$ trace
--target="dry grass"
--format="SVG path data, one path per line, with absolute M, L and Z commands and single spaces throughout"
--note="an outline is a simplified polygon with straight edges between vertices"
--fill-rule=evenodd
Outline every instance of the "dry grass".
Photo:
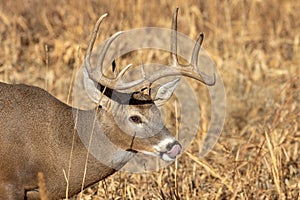
M 38 175 L 38 179 L 40 194 L 41 200 L 46 200 L 48 199 L 47 195 L 47 191 L 46 187 L 43 173 L 39 172 Z
M 204 45 L 215 61 L 224 81 L 227 97 L 227 114 L 226 123 L 218 143 L 204 159 L 197 158 L 199 134 L 186 153 L 181 156 L 177 163 L 156 172 L 144 174 L 134 174 L 119 172 L 85 192 L 84 198 L 104 199 L 295 199 L 300 198 L 300 108 L 300 1 L 284 0 L 250 0 L 240 1 L 234 0 L 214 1 L 125 1 L 88 1 L 40 1 L 36 0 L 26 1 L 0 1 L 0 80 L 11 83 L 25 83 L 39 86 L 46 89 L 61 100 L 67 102 L 73 72 L 81 63 L 94 24 L 99 16 L 108 11 L 110 15 L 101 27 L 100 42 L 117 31 L 147 26 L 170 27 L 171 14 L 177 4 L 180 8 L 179 19 L 179 30 L 194 39 L 200 30 L 206 34 Z

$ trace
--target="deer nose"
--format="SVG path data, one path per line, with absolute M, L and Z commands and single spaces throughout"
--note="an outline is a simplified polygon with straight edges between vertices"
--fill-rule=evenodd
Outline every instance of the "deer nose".
M 165 140 L 161 141 L 159 145 L 156 146 L 157 151 L 158 151 L 161 158 L 166 161 L 172 161 L 176 159 L 176 156 L 180 154 L 182 149 L 182 147 L 180 143 L 176 140 L 172 138 L 166 138 Z
M 166 154 L 171 158 L 175 159 L 177 155 L 181 153 L 181 148 L 182 150 L 181 144 L 177 141 L 176 141 L 172 143 L 167 145 L 167 150 Z

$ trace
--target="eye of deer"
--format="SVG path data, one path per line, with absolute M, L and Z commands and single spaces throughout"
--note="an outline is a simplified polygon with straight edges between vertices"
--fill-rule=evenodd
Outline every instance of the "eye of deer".
M 142 122 L 142 121 L 141 117 L 140 117 L 136 115 L 130 117 L 130 121 L 131 121 L 137 124 L 141 124 Z

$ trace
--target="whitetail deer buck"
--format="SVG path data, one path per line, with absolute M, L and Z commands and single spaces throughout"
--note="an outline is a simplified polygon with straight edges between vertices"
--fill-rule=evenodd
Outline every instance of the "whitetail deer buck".
M 215 77 L 209 82 L 202 80 L 202 74 L 197 73 L 193 66 L 197 66 L 197 58 L 203 38 L 203 34 L 200 35 L 194 48 L 191 61 L 189 66 L 183 66 L 178 63 L 176 53 L 171 53 L 172 63 L 165 70 L 151 74 L 147 78 L 116 86 L 116 84 L 130 67 L 123 69 L 116 78 L 110 78 L 102 74 L 102 64 L 106 53 L 113 40 L 118 37 L 119 33 L 111 37 L 105 45 L 100 56 L 101 63 L 100 70 L 101 76 L 100 80 L 92 73 L 99 69 L 90 65 L 90 57 L 100 24 L 106 15 L 103 15 L 96 24 L 86 55 L 85 64 L 86 74 L 89 79 L 86 86 L 96 91 L 99 86 L 104 95 L 111 98 L 111 105 L 108 111 L 96 105 L 94 110 L 82 110 L 71 107 L 61 102 L 42 89 L 36 87 L 19 84 L 15 85 L 0 83 L 0 200 L 15 199 L 40 199 L 37 177 L 38 172 L 43 172 L 49 199 L 57 199 L 66 197 L 66 178 L 62 170 L 67 170 L 71 161 L 68 191 L 69 196 L 79 193 L 81 189 L 82 177 L 85 167 L 86 157 L 89 152 L 78 136 L 72 111 L 76 110 L 81 119 L 93 118 L 95 114 L 100 125 L 94 129 L 101 129 L 103 134 L 116 146 L 129 153 L 119 156 L 118 162 L 112 167 L 105 165 L 91 155 L 89 157 L 84 187 L 88 187 L 112 174 L 119 169 L 137 152 L 151 154 L 167 161 L 174 160 L 181 150 L 181 146 L 163 124 L 159 110 L 156 104 L 156 100 L 167 100 L 172 94 L 179 80 L 172 81 L 160 87 L 154 100 L 149 95 L 139 90 L 131 93 L 121 93 L 120 91 L 138 87 L 143 88 L 145 83 L 150 83 L 167 76 L 187 76 L 202 82 L 207 85 L 214 85 Z M 176 45 L 177 16 L 178 8 L 173 15 L 171 41 L 172 52 L 176 52 Z M 91 97 L 96 104 L 99 99 L 98 92 L 94 92 Z M 69 161 L 72 145 L 73 143 L 73 157 Z M 137 133 L 146 137 L 135 137 L 133 133 Z M 111 95 L 113 90 L 116 94 L 114 99 Z M 79 120 L 77 124 L 84 123 L 84 120 Z M 90 130 L 86 130 L 86 134 L 90 134 Z M 72 137 L 75 131 L 75 138 Z M 177 70 L 167 70 L 172 68 Z

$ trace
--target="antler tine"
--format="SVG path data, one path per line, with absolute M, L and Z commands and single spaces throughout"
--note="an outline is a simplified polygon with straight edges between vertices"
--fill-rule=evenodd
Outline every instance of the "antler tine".
M 204 34 L 202 33 L 200 33 L 195 45 L 193 50 L 190 64 L 194 67 L 197 67 L 198 63 L 198 57 L 200 50 L 201 47 L 204 39 Z
M 171 64 L 175 66 L 178 64 L 177 49 L 177 20 L 178 12 L 179 8 L 177 6 L 173 14 L 171 30 L 171 42 L 170 46 L 171 50 L 170 54 L 171 58 Z
M 100 26 L 103 20 L 108 14 L 106 13 L 102 15 L 97 21 L 94 28 L 93 33 L 90 40 L 88 48 L 86 52 L 85 59 L 85 65 L 90 73 L 92 71 L 92 67 L 90 63 L 90 59 L 92 50 L 96 39 L 99 31 Z
M 98 34 L 100 25 L 103 20 L 108 14 L 106 13 L 99 18 L 95 25 L 93 33 L 86 53 L 85 60 L 85 66 L 87 67 L 88 73 L 89 71 L 88 76 L 93 80 L 99 83 L 104 86 L 114 89 L 114 88 L 119 80 L 132 65 L 131 64 L 126 66 L 116 77 L 111 79 L 111 78 L 106 77 L 103 73 L 103 62 L 105 57 L 108 50 L 108 49 L 114 40 L 122 34 L 122 32 L 118 32 L 116 33 L 112 36 L 110 38 L 105 44 L 99 56 L 98 63 L 99 66 L 100 64 L 100 76 L 96 77 L 94 73 L 93 73 L 95 70 L 92 66 L 90 62 L 91 55 L 94 44 Z M 124 90 L 132 87 L 132 85 L 136 85 L 142 82 L 144 80 L 138 80 L 130 83 L 119 85 L 116 89 Z M 115 64 L 113 60 L 113 65 Z
M 101 70 L 100 72 L 102 76 L 103 74 L 103 65 L 104 59 L 108 50 L 108 49 L 114 40 L 122 34 L 122 32 L 118 32 L 116 33 L 110 37 L 108 41 L 105 44 L 99 56 L 99 58 L 97 64 L 100 65 L 100 70 Z
M 123 69 L 122 70 L 117 76 L 116 79 L 118 79 L 122 78 L 127 71 L 128 71 L 128 69 L 132 67 L 132 63 L 130 64 L 129 64 Z
M 190 63 L 190 67 L 194 73 L 199 75 L 195 77 L 188 76 L 195 79 L 205 84 L 206 85 L 211 86 L 215 84 L 216 78 L 215 74 L 213 74 L 212 80 L 211 77 L 204 73 L 200 72 L 199 73 L 197 69 L 198 63 L 198 58 L 199 54 L 204 38 L 204 34 L 202 33 L 200 33 L 194 46 Z

